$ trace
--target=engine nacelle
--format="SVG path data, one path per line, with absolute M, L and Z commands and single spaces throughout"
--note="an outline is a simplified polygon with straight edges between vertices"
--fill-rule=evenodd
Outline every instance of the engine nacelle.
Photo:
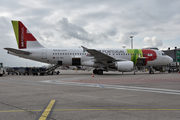
M 119 61 L 121 62 L 117 62 L 116 61 L 115 66 L 118 71 L 125 72 L 129 72 L 133 71 L 134 67 L 134 63 L 131 61 Z

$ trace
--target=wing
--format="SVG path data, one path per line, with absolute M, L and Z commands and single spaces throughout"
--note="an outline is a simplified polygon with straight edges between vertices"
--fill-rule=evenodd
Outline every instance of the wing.
M 108 55 L 101 52 L 97 50 L 93 49 L 89 49 L 85 47 L 82 46 L 82 49 L 83 47 L 84 51 L 88 51 L 86 52 L 90 53 L 90 56 L 93 56 L 95 60 L 94 62 L 100 62 L 104 64 L 106 64 L 112 61 L 126 61 L 126 59 L 117 59 Z
M 30 52 L 16 49 L 12 48 L 3 48 L 13 53 L 18 54 L 22 54 L 27 55 L 32 54 Z

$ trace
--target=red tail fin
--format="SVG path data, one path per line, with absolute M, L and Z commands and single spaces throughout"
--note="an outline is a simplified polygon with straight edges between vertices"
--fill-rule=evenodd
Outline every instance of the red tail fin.
M 43 47 L 30 32 L 23 24 L 21 21 L 12 21 L 13 26 L 17 42 L 19 49 L 35 48 L 42 47 Z

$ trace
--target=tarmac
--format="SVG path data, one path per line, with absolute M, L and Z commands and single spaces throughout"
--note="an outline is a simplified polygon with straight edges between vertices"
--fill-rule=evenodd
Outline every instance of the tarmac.
M 0 119 L 5 120 L 47 120 L 45 119 L 54 120 L 128 120 L 180 120 L 180 74 L 176 73 L 163 73 L 155 72 L 155 74 L 150 74 L 147 72 L 136 72 L 136 76 L 131 72 L 126 72 L 122 74 L 122 72 L 104 72 L 104 75 L 92 75 L 92 71 L 83 71 L 61 70 L 59 75 L 35 76 L 4 75 L 3 77 L 0 77 Z

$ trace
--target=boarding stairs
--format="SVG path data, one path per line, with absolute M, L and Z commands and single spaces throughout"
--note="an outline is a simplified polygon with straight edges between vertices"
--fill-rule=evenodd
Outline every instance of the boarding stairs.
M 45 73 L 49 74 L 53 74 L 54 70 L 62 65 L 62 61 L 58 61 L 57 63 L 52 66 L 51 66 L 45 70 Z

